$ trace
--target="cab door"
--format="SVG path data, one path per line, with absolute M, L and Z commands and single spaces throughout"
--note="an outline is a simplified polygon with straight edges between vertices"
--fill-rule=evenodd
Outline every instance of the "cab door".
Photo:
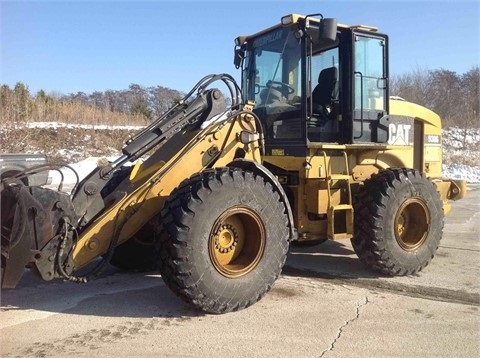
M 374 142 L 383 143 L 388 140 L 388 52 L 387 36 L 353 31 L 353 77 L 353 142 Z

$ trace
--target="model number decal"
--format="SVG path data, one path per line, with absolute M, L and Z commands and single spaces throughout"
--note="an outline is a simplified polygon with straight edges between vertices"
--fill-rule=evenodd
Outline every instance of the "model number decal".
M 425 143 L 428 144 L 439 144 L 441 143 L 440 136 L 438 135 L 426 135 L 425 138 Z

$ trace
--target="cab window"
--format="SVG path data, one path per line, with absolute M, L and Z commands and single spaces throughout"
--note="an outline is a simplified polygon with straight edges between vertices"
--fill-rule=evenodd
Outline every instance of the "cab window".
M 255 39 L 248 45 L 247 59 L 247 67 L 244 72 L 250 77 L 246 79 L 248 97 L 255 100 L 255 111 L 264 124 L 270 138 L 294 139 L 302 138 L 303 134 L 300 121 L 302 92 L 301 77 L 301 44 L 289 28 L 280 28 Z

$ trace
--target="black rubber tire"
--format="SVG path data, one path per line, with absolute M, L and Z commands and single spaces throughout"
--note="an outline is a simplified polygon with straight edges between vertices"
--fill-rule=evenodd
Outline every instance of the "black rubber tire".
M 354 249 L 359 258 L 367 267 L 388 275 L 410 275 L 418 272 L 427 266 L 436 253 L 443 233 L 444 215 L 442 202 L 434 184 L 425 174 L 413 169 L 386 169 L 372 176 L 358 192 L 354 205 L 355 218 L 354 223 L 355 236 L 351 241 Z
M 240 310 L 256 302 L 268 292 L 280 274 L 287 256 L 289 232 L 285 204 L 281 201 L 278 193 L 261 176 L 236 168 L 208 169 L 184 181 L 169 197 L 162 212 L 162 225 L 167 234 L 161 236 L 161 261 L 160 268 L 165 284 L 184 300 L 200 310 L 210 313 L 223 313 Z M 239 243 L 229 246 L 236 258 L 224 265 L 220 262 L 223 253 L 218 252 L 224 228 L 229 227 L 228 223 L 232 224 L 231 232 L 233 237 L 239 237 Z
M 157 239 L 155 230 L 148 224 L 143 227 L 131 238 L 114 248 L 113 254 L 110 260 L 111 265 L 125 271 L 138 272 L 142 272 L 151 271 L 157 269 L 158 263 L 158 256 L 155 248 Z M 113 173 L 111 178 L 101 192 L 102 197 L 105 198 L 115 190 L 121 182 L 129 176 L 133 168 L 130 165 L 119 169 Z

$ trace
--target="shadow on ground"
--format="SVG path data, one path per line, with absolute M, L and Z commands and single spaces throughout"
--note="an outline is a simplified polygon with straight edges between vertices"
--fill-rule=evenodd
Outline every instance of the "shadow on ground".
M 1 296 L 1 311 L 8 311 L 17 309 L 67 313 L 82 315 L 122 317 L 171 317 L 200 316 L 204 314 L 192 308 L 175 295 L 165 285 L 159 274 L 155 272 L 147 273 L 126 273 L 110 267 L 101 277 L 85 284 L 79 284 L 57 280 L 46 282 L 38 280 L 30 271 L 26 271 L 18 287 L 14 289 L 2 289 Z
M 24 310 L 29 309 L 50 312 L 58 312 L 82 315 L 124 317 L 194 317 L 203 315 L 203 313 L 190 307 L 167 288 L 159 274 L 155 272 L 147 273 L 128 273 L 120 271 L 113 267 L 109 267 L 99 278 L 86 284 L 78 284 L 57 280 L 46 282 L 37 279 L 31 272 L 27 271 L 16 289 L 2 290 L 1 301 L 1 310 L 6 311 L 18 309 Z M 372 281 L 380 276 L 374 272 L 366 270 L 348 243 L 330 240 L 318 245 L 307 247 L 299 247 L 291 245 L 282 274 L 287 276 L 314 277 L 344 284 L 364 285 L 366 281 Z
M 352 248 L 341 241 L 336 241 L 328 240 L 318 245 L 312 246 L 298 247 L 293 244 L 291 244 L 283 274 L 289 275 L 302 276 L 310 277 L 311 276 L 322 278 L 341 278 L 348 279 L 371 278 L 378 278 L 379 274 L 365 268 L 356 255 Z

